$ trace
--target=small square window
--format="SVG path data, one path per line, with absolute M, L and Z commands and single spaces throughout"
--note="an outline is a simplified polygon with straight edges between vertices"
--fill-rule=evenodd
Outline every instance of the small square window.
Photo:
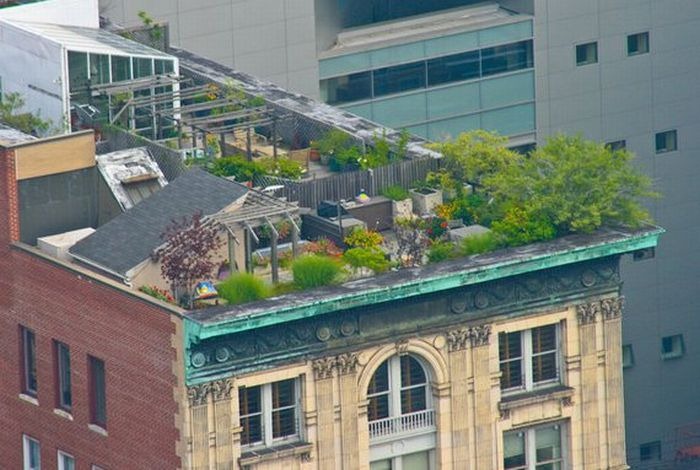
M 655 460 L 661 460 L 661 448 L 660 441 L 655 441 L 653 442 L 645 443 L 640 445 L 640 460 L 644 461 Z
M 592 43 L 581 44 L 576 46 L 576 65 L 579 66 L 597 63 L 598 59 L 597 42 L 590 42 Z
M 663 359 L 670 359 L 677 358 L 683 356 L 684 352 L 684 343 L 682 333 L 677 335 L 667 336 L 662 338 L 661 345 L 661 355 Z
M 648 53 L 649 51 L 649 33 L 647 32 L 640 33 L 634 34 L 627 36 L 627 50 L 629 56 Z
M 628 368 L 634 366 L 634 357 L 632 345 L 628 344 L 622 346 L 622 362 L 623 368 Z
M 664 153 L 673 151 L 677 150 L 677 130 L 670 130 L 663 132 L 657 133 L 655 137 L 656 153 Z
M 615 141 L 609 142 L 605 144 L 609 149 L 613 151 L 624 150 L 626 149 L 626 141 L 624 140 L 617 140 L 619 141 Z

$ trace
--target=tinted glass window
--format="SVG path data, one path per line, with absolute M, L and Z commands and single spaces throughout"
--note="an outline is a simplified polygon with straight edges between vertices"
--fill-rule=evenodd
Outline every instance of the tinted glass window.
M 374 96 L 380 96 L 426 87 L 426 66 L 425 62 L 413 63 L 379 69 L 374 71 Z
M 533 67 L 532 40 L 517 42 L 516 43 L 486 48 L 482 49 L 482 72 L 483 76 L 487 76 L 512 71 Z
M 127 57 L 116 56 L 112 56 L 112 81 L 114 82 L 127 80 L 131 80 L 131 59 Z
M 480 77 L 480 58 L 479 51 L 472 51 L 428 60 L 428 82 L 429 86 L 439 85 L 439 84 L 471 79 Z
M 335 104 L 356 101 L 371 98 L 371 72 L 367 71 L 324 80 L 321 81 L 321 94 L 324 101 L 330 104 Z

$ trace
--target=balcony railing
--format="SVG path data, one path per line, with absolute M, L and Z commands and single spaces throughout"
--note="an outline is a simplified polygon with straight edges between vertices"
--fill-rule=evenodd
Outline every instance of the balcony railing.
M 418 431 L 429 431 L 435 429 L 435 421 L 434 410 L 430 409 L 388 418 L 372 421 L 369 424 L 369 429 L 370 439 L 377 439 L 398 434 L 410 433 Z

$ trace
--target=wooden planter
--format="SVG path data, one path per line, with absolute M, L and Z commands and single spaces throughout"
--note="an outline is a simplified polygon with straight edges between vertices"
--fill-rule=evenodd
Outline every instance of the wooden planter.
M 426 189 L 413 189 L 409 190 L 409 193 L 413 202 L 413 210 L 416 214 L 421 215 L 430 213 L 439 205 L 443 203 L 442 190 L 428 188 Z

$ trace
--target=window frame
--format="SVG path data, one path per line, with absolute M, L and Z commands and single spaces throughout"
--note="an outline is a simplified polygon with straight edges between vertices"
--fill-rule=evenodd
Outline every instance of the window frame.
M 559 468 L 568 468 L 568 426 L 566 422 L 555 422 L 531 427 L 514 429 L 503 432 L 502 439 L 504 450 L 503 460 L 505 460 L 505 443 L 507 435 L 512 434 L 522 434 L 525 460 L 524 465 L 517 466 L 505 467 L 505 461 L 503 463 L 503 468 L 507 470 L 535 470 L 541 465 L 545 465 L 549 463 L 560 463 Z M 559 436 L 559 442 L 560 458 L 552 459 L 545 461 L 537 461 L 537 431 L 558 426 Z
M 261 424 L 261 436 L 262 440 L 258 441 L 245 443 L 241 440 L 241 447 L 248 450 L 257 448 L 268 447 L 273 447 L 278 444 L 287 442 L 298 441 L 302 439 L 301 419 L 301 381 L 300 377 L 297 377 L 274 382 L 239 388 L 239 426 L 243 428 L 243 419 L 253 416 L 260 416 Z M 274 431 L 273 426 L 273 413 L 277 411 L 287 409 L 294 409 L 294 433 L 278 437 L 273 436 Z M 288 381 L 293 379 L 294 401 L 294 405 L 287 405 L 274 409 L 272 388 L 274 384 Z M 259 388 L 260 398 L 260 411 L 243 415 L 240 406 L 240 399 L 242 391 L 252 388 Z M 240 433 L 243 435 L 244 431 Z
M 26 434 L 22 434 L 23 450 L 23 470 L 41 470 L 41 445 L 39 440 L 32 437 Z M 30 443 L 36 444 L 38 451 L 38 466 L 31 466 L 31 460 L 30 447 Z
M 372 379 L 382 366 L 387 365 L 387 390 L 367 394 L 367 399 L 370 400 L 375 397 L 384 396 L 388 397 L 388 405 L 387 416 L 373 419 L 368 415 L 368 423 L 385 419 L 407 415 L 423 411 L 432 410 L 434 405 L 430 387 L 431 379 L 429 370 L 419 357 L 409 354 L 406 355 L 395 355 L 380 364 L 375 370 L 372 376 Z M 416 361 L 421 368 L 425 379 L 424 383 L 406 385 L 404 386 L 402 382 L 402 366 L 401 361 L 403 357 L 409 357 Z M 402 400 L 403 392 L 416 389 L 423 387 L 425 407 L 422 409 L 415 410 L 404 413 L 402 407 Z
M 547 388 L 557 384 L 563 383 L 562 364 L 563 360 L 562 355 L 562 324 L 560 322 L 527 329 L 510 332 L 499 332 L 499 367 L 503 374 L 502 364 L 508 362 L 521 361 L 521 384 L 505 388 L 501 385 L 501 393 L 504 395 L 514 394 Z M 552 354 L 553 351 L 555 359 L 555 368 L 556 376 L 551 379 L 542 380 L 534 382 L 534 375 L 533 371 L 534 363 L 533 358 L 548 354 Z M 544 328 L 554 326 L 555 340 L 554 338 L 555 347 L 553 350 L 541 351 L 537 353 L 533 353 L 532 340 L 533 337 L 532 332 L 540 328 Z M 520 334 L 520 356 L 511 358 L 501 359 L 500 354 L 500 343 L 501 335 L 512 335 L 515 334 Z
M 679 358 L 684 356 L 685 352 L 684 339 L 683 334 L 675 334 L 671 335 L 665 336 L 661 338 L 661 357 L 663 360 L 667 360 Z M 672 349 L 666 352 L 665 345 L 665 340 L 670 340 Z
M 575 45 L 575 63 L 577 67 L 588 65 L 597 64 L 599 61 L 598 45 L 598 41 L 597 40 L 593 41 L 589 41 L 584 43 L 580 43 Z M 579 49 L 586 47 L 586 57 L 585 61 L 579 61 Z M 594 57 L 591 59 L 589 56 L 589 46 L 593 46 L 594 53 Z
M 65 464 L 64 458 L 72 459 L 73 466 L 73 470 L 74 470 L 76 466 L 76 461 L 73 455 L 59 449 L 57 451 L 57 470 L 68 470 Z
M 626 35 L 627 43 L 627 53 L 628 57 L 631 57 L 639 55 L 648 54 L 650 51 L 650 36 L 649 31 L 645 31 L 641 32 Z M 638 47 L 640 43 L 646 45 L 644 50 L 639 49 L 632 51 L 630 48 L 630 40 L 635 40 Z M 641 42 L 637 39 L 645 36 L 645 40 Z
M 640 461 L 657 461 L 661 460 L 662 456 L 661 441 L 657 440 L 658 441 L 652 441 L 640 444 L 639 447 L 639 453 Z M 648 448 L 650 452 L 648 453 L 649 457 L 643 459 L 643 453 L 645 448 Z M 655 458 L 653 452 L 650 450 L 658 450 Z
M 32 397 L 36 398 L 38 394 L 38 376 L 36 366 L 36 335 L 34 331 L 20 324 L 20 356 L 21 360 L 20 364 L 21 372 L 21 392 Z M 32 341 L 31 348 L 31 354 L 29 354 L 29 344 L 28 338 L 30 334 Z M 34 387 L 32 390 L 30 383 L 30 376 L 33 376 L 34 382 Z M 30 360 L 33 364 L 29 364 Z
M 625 369 L 633 367 L 635 363 L 633 347 L 632 344 L 623 344 L 622 347 L 621 360 L 623 369 Z M 629 361 L 624 360 L 626 355 L 624 351 L 629 351 L 628 355 Z
M 56 407 L 70 413 L 72 409 L 72 385 L 71 376 L 70 353 L 70 349 L 67 344 L 54 339 L 54 361 L 56 393 Z M 67 392 L 69 400 L 65 400 L 64 392 Z
M 678 134 L 677 129 L 669 129 L 669 130 L 657 132 L 655 134 L 655 154 L 661 154 L 673 152 L 678 150 Z M 664 141 L 664 145 L 661 149 L 659 146 L 659 138 L 663 136 Z M 672 144 L 673 142 L 672 148 L 669 147 L 669 136 L 673 136 Z
M 107 408 L 106 385 L 106 370 L 104 361 L 94 356 L 88 355 L 88 359 L 87 363 L 88 369 L 88 386 L 90 414 L 90 423 L 105 429 L 107 428 Z M 101 384 L 98 384 L 94 367 L 101 364 Z M 100 392 L 98 385 L 101 389 L 102 399 L 98 396 Z M 98 410 L 100 403 L 102 409 Z

